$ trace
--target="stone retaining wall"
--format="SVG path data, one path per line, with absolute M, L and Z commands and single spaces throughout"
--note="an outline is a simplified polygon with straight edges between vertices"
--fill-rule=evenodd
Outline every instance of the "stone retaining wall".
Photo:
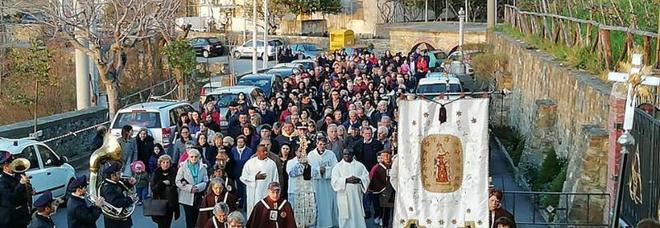
M 563 188 L 563 192 L 606 192 L 607 178 L 608 130 L 609 102 L 611 85 L 602 81 L 596 76 L 565 67 L 548 54 L 529 48 L 526 44 L 501 33 L 489 33 L 486 40 L 494 46 L 495 52 L 504 54 L 509 57 L 507 69 L 511 76 L 511 94 L 504 98 L 504 107 L 509 112 L 501 112 L 499 104 L 490 112 L 503 115 L 504 121 L 494 117 L 492 124 L 499 125 L 501 121 L 518 130 L 525 138 L 525 148 L 519 167 L 523 173 L 528 168 L 539 169 L 548 149 L 554 149 L 559 156 L 568 161 L 566 181 Z M 591 222 L 600 222 L 607 218 L 606 214 L 608 206 L 606 200 L 590 202 L 591 210 L 587 216 L 585 201 L 580 199 L 562 199 L 569 200 L 570 220 L 586 221 L 588 215 Z M 494 99 L 493 103 L 502 103 L 501 99 Z
M 38 140 L 44 140 L 59 136 L 70 132 L 75 131 L 102 123 L 108 120 L 108 113 L 106 108 L 100 107 L 94 107 L 84 110 L 64 113 L 38 118 L 38 124 L 37 129 L 44 133 Z M 88 144 L 95 133 L 95 129 L 91 129 L 77 134 L 53 141 L 47 143 L 50 147 L 61 155 L 67 156 L 74 167 L 80 167 L 85 165 L 91 152 L 88 148 Z M 15 123 L 8 125 L 0 126 L 0 137 L 11 138 L 20 138 L 27 137 L 33 130 L 33 120 Z

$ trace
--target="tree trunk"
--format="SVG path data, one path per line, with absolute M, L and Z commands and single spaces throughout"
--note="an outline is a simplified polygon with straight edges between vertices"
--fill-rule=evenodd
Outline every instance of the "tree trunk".
M 108 111 L 110 119 L 114 118 L 115 113 L 118 111 L 118 107 L 120 106 L 119 91 L 119 87 L 118 83 L 110 81 L 103 81 L 106 90 L 108 102 Z

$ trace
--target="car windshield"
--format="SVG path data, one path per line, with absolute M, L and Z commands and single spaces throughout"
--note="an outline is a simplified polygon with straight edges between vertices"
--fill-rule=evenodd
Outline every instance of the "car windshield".
M 423 94 L 428 93 L 445 93 L 447 89 L 446 86 L 446 84 L 442 83 L 440 84 L 431 84 L 419 85 L 417 91 L 417 93 Z
M 113 125 L 113 129 L 121 129 L 123 126 L 128 125 L 135 126 L 139 128 L 161 128 L 160 118 L 160 114 L 157 112 L 135 111 L 133 112 L 127 112 L 119 113 Z
M 461 89 L 461 88 L 460 84 L 450 84 L 449 87 L 449 93 L 458 93 L 462 92 Z
M 211 95 L 215 98 L 216 102 L 216 106 L 221 108 L 226 107 L 228 107 L 231 102 L 234 101 L 238 100 L 238 94 L 225 93 L 223 94 L 219 94 Z
M 266 78 L 242 78 L 238 81 L 237 85 L 241 85 L 254 86 L 261 88 L 264 91 L 269 91 L 271 80 Z

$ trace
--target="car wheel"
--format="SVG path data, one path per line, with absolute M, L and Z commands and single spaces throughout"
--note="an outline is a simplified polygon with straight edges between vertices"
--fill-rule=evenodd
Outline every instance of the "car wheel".
M 212 57 L 210 52 L 206 50 L 204 50 L 202 54 L 203 57 Z

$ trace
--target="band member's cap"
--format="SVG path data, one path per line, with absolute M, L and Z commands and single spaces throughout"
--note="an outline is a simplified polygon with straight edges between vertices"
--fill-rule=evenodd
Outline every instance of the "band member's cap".
M 35 208 L 39 208 L 49 206 L 49 205 L 53 200 L 52 194 L 51 191 L 46 191 L 35 201 L 33 205 Z
M 120 171 L 121 169 L 120 165 L 116 163 L 114 163 L 104 169 L 103 173 L 107 175 L 110 174 L 115 173 Z
M 84 187 L 88 185 L 87 183 L 87 179 L 85 175 L 83 175 L 73 180 L 69 186 L 69 191 L 73 192 L 75 189 Z
M 0 151 L 0 165 L 2 165 L 10 163 L 12 160 L 12 154 L 10 152 L 6 151 Z
M 272 182 L 268 185 L 268 189 L 271 190 L 280 190 L 280 184 L 277 182 Z

